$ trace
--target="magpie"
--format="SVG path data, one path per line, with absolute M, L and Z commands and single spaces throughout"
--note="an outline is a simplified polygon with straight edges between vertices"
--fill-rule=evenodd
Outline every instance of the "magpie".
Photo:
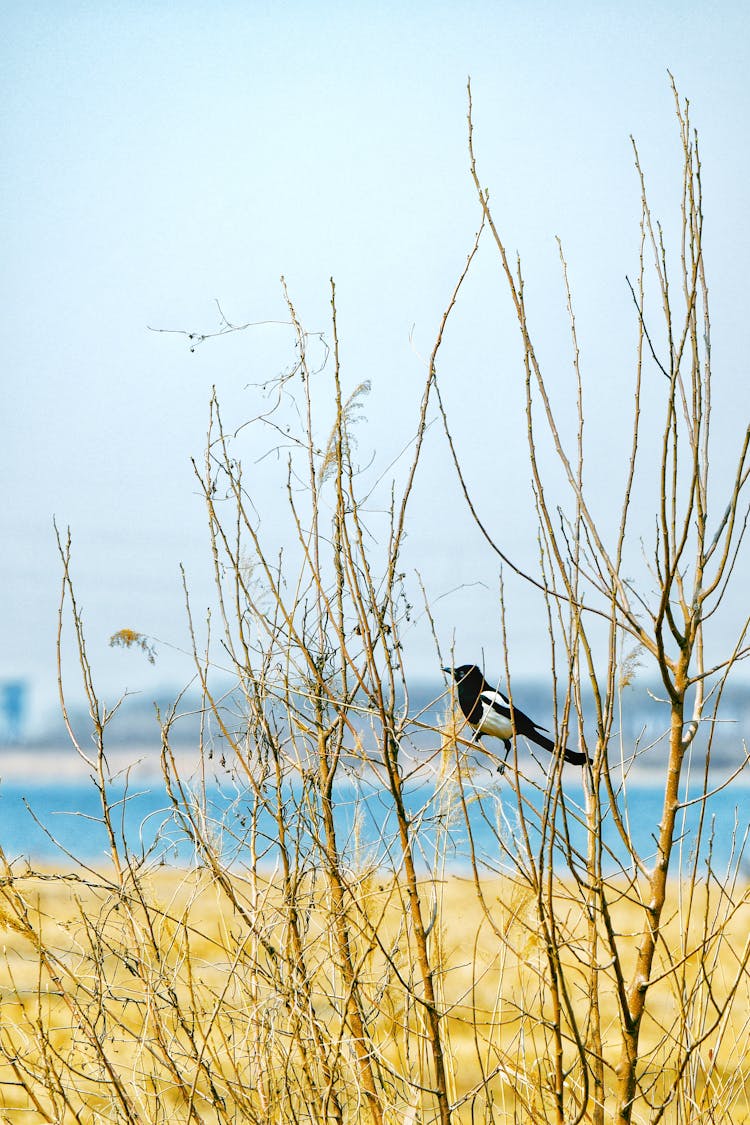
M 455 668 L 444 668 L 443 671 L 451 675 L 456 683 L 459 705 L 467 721 L 479 738 L 486 734 L 504 741 L 506 761 L 511 749 L 513 733 L 525 738 L 551 753 L 556 751 L 555 743 L 542 732 L 547 729 L 540 727 L 514 704 L 512 709 L 509 701 L 504 694 L 486 682 L 479 667 L 475 665 L 462 665 Z M 564 760 L 570 764 L 583 765 L 588 760 L 585 754 L 565 748 L 563 752 Z

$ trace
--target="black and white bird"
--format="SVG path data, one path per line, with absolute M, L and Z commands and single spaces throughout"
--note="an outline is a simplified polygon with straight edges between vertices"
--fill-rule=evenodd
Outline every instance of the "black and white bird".
M 555 743 L 542 732 L 547 729 L 540 727 L 514 704 L 512 708 L 506 696 L 487 682 L 477 665 L 462 665 L 455 668 L 444 668 L 443 671 L 451 675 L 456 683 L 459 705 L 468 723 L 474 730 L 477 736 L 489 735 L 504 741 L 506 761 L 511 749 L 513 734 L 524 737 L 550 753 L 556 753 Z M 570 764 L 583 765 L 588 760 L 585 754 L 565 748 L 563 752 L 564 760 Z

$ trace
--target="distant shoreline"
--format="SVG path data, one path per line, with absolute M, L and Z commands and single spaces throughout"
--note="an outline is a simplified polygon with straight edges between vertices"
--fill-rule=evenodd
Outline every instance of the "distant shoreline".
M 91 768 L 76 752 L 72 745 L 66 747 L 32 744 L 27 746 L 0 747 L 0 794 L 4 782 L 15 784 L 25 782 L 31 787 L 47 785 L 56 781 L 64 785 L 85 783 L 91 776 Z M 163 782 L 159 745 L 123 744 L 107 748 L 108 781 L 117 781 L 127 776 L 138 783 Z M 221 749 L 215 750 L 211 760 L 189 744 L 171 748 L 181 778 L 187 779 L 195 777 L 202 765 L 206 772 L 219 772 Z M 661 780 L 663 759 L 654 757 L 653 764 L 639 762 L 629 769 L 627 782 L 644 785 Z M 711 789 L 725 781 L 739 764 L 720 759 L 712 762 L 709 773 Z M 730 784 L 743 787 L 750 786 L 750 767 L 746 767 Z M 703 770 L 703 760 L 694 757 L 691 773 L 692 784 L 698 782 Z M 530 760 L 524 762 L 528 774 L 541 774 L 541 770 Z M 566 767 L 565 776 L 572 781 L 580 781 L 580 772 Z M 612 761 L 613 781 L 619 780 L 620 773 L 617 762 Z
M 65 748 L 31 745 L 24 747 L 0 748 L 0 788 L 4 781 L 28 781 L 30 785 L 48 784 L 54 780 L 64 783 L 84 783 L 91 774 L 91 768 L 76 752 L 72 746 Z M 109 775 L 114 779 L 128 771 L 140 781 L 162 780 L 161 755 L 159 745 L 141 746 L 126 745 L 107 749 L 106 754 Z M 188 776 L 194 773 L 200 763 L 200 754 L 191 747 L 180 747 L 172 751 L 180 772 Z

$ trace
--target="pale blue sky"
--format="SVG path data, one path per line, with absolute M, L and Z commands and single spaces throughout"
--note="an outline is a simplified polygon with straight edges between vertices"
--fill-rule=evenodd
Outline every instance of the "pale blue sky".
M 632 373 L 633 311 L 623 277 L 636 266 L 640 198 L 628 135 L 636 135 L 658 212 L 669 230 L 679 198 L 679 156 L 668 67 L 690 100 L 702 143 L 709 280 L 713 302 L 718 470 L 736 447 L 750 411 L 747 368 L 748 8 L 743 3 L 377 3 L 8 3 L 0 11 L 3 176 L 0 199 L 4 256 L 0 305 L 4 404 L 0 676 L 28 676 L 40 707 L 53 701 L 55 622 L 60 570 L 52 530 L 53 515 L 74 534 L 74 572 L 87 621 L 90 651 L 105 694 L 186 681 L 190 662 L 161 645 L 154 669 L 139 654 L 108 650 L 109 634 L 127 625 L 179 646 L 186 640 L 178 566 L 184 561 L 199 607 L 210 602 L 206 534 L 189 458 L 201 455 L 210 389 L 214 382 L 233 424 L 253 412 L 256 401 L 246 387 L 278 372 L 292 356 L 285 330 L 266 329 L 211 343 L 191 355 L 179 336 L 150 334 L 147 325 L 207 331 L 216 327 L 215 297 L 234 321 L 283 319 L 282 272 L 307 329 L 329 331 L 329 276 L 336 278 L 345 381 L 373 380 L 360 447 L 384 464 L 411 431 L 425 358 L 480 218 L 466 153 L 466 77 L 472 74 L 478 159 L 508 246 L 522 255 L 540 353 L 553 384 L 563 388 L 570 369 L 555 234 L 565 243 L 590 394 L 589 431 L 603 514 L 622 475 L 607 455 L 623 426 Z M 522 477 L 519 350 L 495 259 L 488 245 L 477 262 L 447 337 L 440 371 L 470 475 L 489 519 L 508 518 L 511 551 L 533 558 Z M 407 559 L 429 582 L 442 639 L 465 661 L 484 651 L 489 667 L 497 670 L 497 568 L 461 511 L 438 430 L 430 436 Z M 513 652 L 519 674 L 537 675 L 544 622 L 510 583 Z M 416 675 L 430 674 L 435 658 L 417 629 L 408 654 Z M 441 600 L 459 582 L 485 584 Z

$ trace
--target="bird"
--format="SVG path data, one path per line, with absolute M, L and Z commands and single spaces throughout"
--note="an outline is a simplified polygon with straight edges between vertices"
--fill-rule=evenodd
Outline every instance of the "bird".
M 456 684 L 459 705 L 468 723 L 476 733 L 477 738 L 487 734 L 504 742 L 506 761 L 511 749 L 513 734 L 524 737 L 552 754 L 556 752 L 555 743 L 544 732 L 546 728 L 541 727 L 517 707 L 511 704 L 505 695 L 486 681 L 480 668 L 474 664 L 466 664 L 453 668 L 447 667 L 442 670 L 452 676 Z M 563 748 L 563 758 L 568 764 L 583 765 L 589 760 L 586 754 Z

